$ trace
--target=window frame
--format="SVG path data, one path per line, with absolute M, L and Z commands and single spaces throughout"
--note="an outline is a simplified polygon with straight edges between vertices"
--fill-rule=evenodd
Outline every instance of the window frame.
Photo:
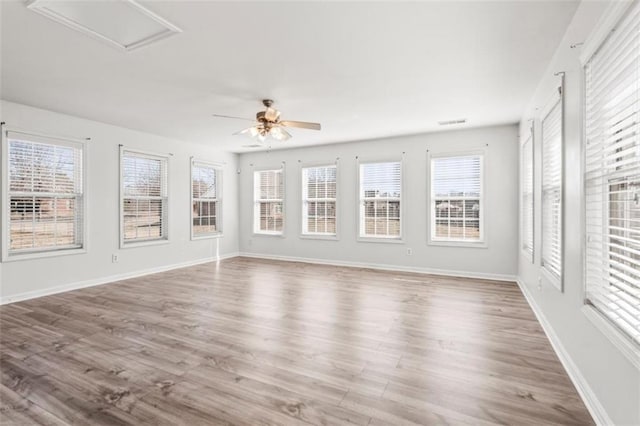
M 564 292 L 564 273 L 565 269 L 564 264 L 565 260 L 564 251 L 565 240 L 564 236 L 565 228 L 565 173 L 566 169 L 564 161 L 566 157 L 565 152 L 565 130 L 564 91 L 564 75 L 562 72 L 559 77 L 559 83 L 556 87 L 556 92 L 549 100 L 546 105 L 541 111 L 539 122 L 540 129 L 541 171 L 542 179 L 540 187 L 541 207 L 540 213 L 541 229 L 540 254 L 540 267 L 541 275 L 554 287 L 560 292 Z M 559 245 L 559 274 L 555 274 L 552 270 L 545 266 L 545 159 L 545 144 L 544 123 L 556 107 L 559 106 L 560 112 L 560 140 L 559 201 L 560 204 L 558 216 L 560 230 L 558 235 Z
M 428 211 L 427 241 L 427 245 L 438 246 L 462 247 L 473 248 L 488 248 L 488 228 L 486 220 L 488 210 L 486 204 L 487 192 L 486 173 L 488 158 L 486 149 L 476 149 L 474 150 L 441 152 L 435 153 L 427 151 L 427 169 L 428 173 L 427 196 L 427 213 Z M 479 223 L 480 235 L 480 239 L 476 241 L 471 240 L 439 239 L 434 239 L 433 235 L 436 224 L 435 203 L 437 200 L 433 193 L 434 173 L 433 160 L 440 158 L 463 157 L 469 157 L 476 156 L 480 157 L 480 197 L 478 197 L 480 204 Z
M 81 254 L 87 253 L 88 241 L 88 229 L 87 222 L 88 214 L 87 177 L 88 139 L 80 139 L 9 127 L 2 122 L 0 138 L 0 163 L 1 167 L 0 182 L 0 195 L 7 207 L 0 209 L 0 237 L 3 241 L 0 245 L 0 259 L 2 263 L 23 260 Z M 78 225 L 82 236 L 80 247 L 62 248 L 52 248 L 27 250 L 17 253 L 11 253 L 9 239 L 9 224 L 8 206 L 10 206 L 9 157 L 9 133 L 16 133 L 25 135 L 27 140 L 55 145 L 77 147 L 82 150 L 80 182 L 82 188 L 81 197 L 82 223 Z
M 406 207 L 404 204 L 404 195 L 405 187 L 404 178 L 405 172 L 404 155 L 401 157 L 394 157 L 372 158 L 362 159 L 356 156 L 356 189 L 357 193 L 356 224 L 356 242 L 397 243 L 404 244 L 404 239 L 405 213 Z M 400 227 L 398 236 L 384 236 L 364 235 L 362 231 L 364 208 L 364 203 L 367 198 L 362 196 L 361 166 L 365 164 L 380 164 L 383 163 L 400 163 L 400 198 L 392 197 L 378 198 L 375 200 L 386 201 L 398 200 L 400 207 L 399 217 Z
M 254 168 L 252 177 L 253 187 L 253 201 L 252 236 L 280 237 L 284 237 L 286 230 L 286 175 L 285 164 L 284 162 L 279 166 Z M 282 231 L 261 231 L 259 226 L 260 214 L 259 207 L 261 200 L 258 196 L 259 190 L 259 186 L 256 185 L 256 179 L 257 173 L 265 172 L 267 171 L 280 172 L 282 175 L 282 198 L 276 199 L 264 199 L 262 202 L 282 202 Z
M 119 248 L 123 249 L 147 246 L 169 244 L 169 213 L 170 191 L 169 189 L 170 155 L 131 148 L 119 145 L 119 188 Z M 161 199 L 164 198 L 163 209 L 162 213 L 166 226 L 162 228 L 165 234 L 157 238 L 143 239 L 144 240 L 126 242 L 124 236 L 124 200 L 125 196 L 124 191 L 124 162 L 125 152 L 129 152 L 141 157 L 164 161 L 166 170 L 165 172 L 166 182 L 165 181 L 166 194 L 164 197 L 160 196 Z
M 300 238 L 305 239 L 334 240 L 339 240 L 339 231 L 340 223 L 338 206 L 339 208 L 339 202 L 338 198 L 339 192 L 339 173 L 338 160 L 334 162 L 316 162 L 300 163 L 301 189 L 301 216 Z M 307 205 L 309 198 L 305 197 L 306 191 L 306 183 L 304 177 L 304 173 L 305 169 L 312 169 L 315 168 L 334 168 L 336 176 L 335 182 L 336 188 L 336 196 L 332 199 L 319 199 L 325 201 L 332 201 L 335 203 L 335 233 L 313 233 L 305 232 L 305 222 L 307 215 Z
M 223 211 L 223 164 L 221 163 L 202 160 L 192 157 L 190 161 L 190 234 L 192 241 L 206 239 L 213 239 L 222 237 L 224 232 Z M 195 166 L 201 166 L 215 170 L 216 199 L 199 199 L 203 201 L 216 201 L 216 231 L 212 233 L 208 233 L 200 235 L 194 234 L 194 219 L 193 204 L 198 200 L 193 197 L 193 172 Z
M 535 168 L 536 164 L 535 157 L 535 121 L 532 121 L 527 136 L 524 141 L 520 146 L 520 179 L 521 177 L 520 191 L 520 248 L 524 255 L 532 264 L 535 263 L 535 256 L 536 252 L 535 247 L 536 241 L 535 234 L 536 230 L 535 223 L 535 210 L 536 206 L 535 197 L 535 192 L 536 186 L 535 181 L 536 175 Z M 526 245 L 524 237 L 525 229 L 525 219 L 524 212 L 526 207 L 524 202 L 525 196 L 525 178 L 524 174 L 525 166 L 525 149 L 530 149 L 531 161 L 530 167 L 531 169 L 531 203 L 529 207 L 531 218 L 531 227 L 530 231 L 531 243 L 530 251 Z M 530 148 L 525 147 L 529 142 Z
M 611 319 L 592 304 L 587 295 L 588 254 L 587 249 L 589 235 L 587 231 L 587 184 L 586 171 L 587 151 L 586 147 L 587 143 L 587 65 L 619 26 L 627 15 L 637 3 L 614 2 L 610 5 L 603 15 L 603 18 L 584 44 L 580 58 L 582 68 L 581 72 L 582 82 L 582 112 L 581 177 L 581 215 L 583 227 L 581 226 L 583 254 L 583 283 L 582 287 L 583 303 L 581 310 L 584 315 L 636 368 L 640 369 L 640 347 L 633 342 L 631 337 L 626 333 Z

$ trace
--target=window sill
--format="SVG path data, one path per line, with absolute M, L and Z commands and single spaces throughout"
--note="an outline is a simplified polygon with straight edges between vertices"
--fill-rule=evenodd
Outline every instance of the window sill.
M 374 237 L 363 237 L 359 236 L 361 237 L 357 237 L 357 242 L 372 243 L 383 243 L 400 244 L 404 244 L 404 240 L 401 238 L 396 238 Z
M 284 232 L 275 233 L 259 232 L 253 232 L 252 236 L 257 237 L 277 237 L 284 238 Z
M 603 333 L 620 352 L 640 371 L 640 349 L 615 326 L 611 324 L 609 320 L 595 308 L 586 304 L 580 309 L 583 313 L 594 325 L 599 331 Z
M 300 234 L 300 239 L 319 240 L 321 240 L 338 241 L 339 239 L 337 235 L 309 234 Z
M 488 243 L 485 241 L 479 241 L 475 242 L 469 241 L 458 241 L 436 240 L 429 240 L 427 245 L 436 246 L 461 247 L 462 248 L 473 248 L 484 249 L 488 248 Z
M 124 249 L 140 247 L 169 244 L 169 240 L 167 239 L 160 239 L 156 240 L 152 240 L 136 242 L 125 243 L 121 243 L 120 248 L 120 249 Z
M 51 251 L 32 252 L 28 252 L 16 254 L 11 254 L 5 257 L 3 257 L 2 262 L 12 262 L 16 261 L 31 260 L 43 258 L 56 257 L 62 256 L 82 254 L 86 254 L 87 250 L 84 248 L 78 248 L 74 249 L 66 249 Z
M 221 238 L 224 236 L 222 232 L 219 233 L 207 235 L 197 236 L 191 236 L 191 240 L 194 241 L 200 240 L 217 239 Z

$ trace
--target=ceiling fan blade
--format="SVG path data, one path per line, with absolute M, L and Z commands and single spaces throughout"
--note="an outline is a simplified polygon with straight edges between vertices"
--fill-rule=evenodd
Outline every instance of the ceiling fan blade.
M 296 121 L 280 121 L 279 123 L 281 126 L 307 129 L 316 130 L 321 130 L 321 124 L 319 123 L 306 122 Z
M 246 145 L 242 145 L 243 148 L 260 148 L 266 146 L 264 143 L 253 143 L 255 144 Z
M 220 118 L 226 118 L 243 120 L 248 121 L 255 121 L 255 119 L 250 119 L 242 117 L 231 116 L 225 115 L 216 114 L 212 114 L 213 117 Z
M 279 111 L 273 108 L 269 107 L 267 107 L 265 111 L 265 116 L 264 116 L 267 121 L 275 122 L 279 120 L 280 113 Z

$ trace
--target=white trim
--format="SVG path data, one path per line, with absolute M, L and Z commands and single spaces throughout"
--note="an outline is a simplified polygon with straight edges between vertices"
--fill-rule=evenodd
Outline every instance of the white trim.
M 6 126 L 0 124 L 0 199 L 2 207 L 0 210 L 0 262 L 4 262 L 8 258 L 9 240 L 9 231 L 8 223 L 9 217 L 8 212 L 9 208 L 5 208 L 5 204 L 9 201 L 8 189 L 9 185 L 8 156 L 8 142 Z M 6 161 L 7 166 L 4 165 Z
M 486 215 L 487 217 L 487 189 L 486 174 L 488 159 L 486 147 L 481 149 L 432 153 L 428 149 L 427 154 L 427 181 L 426 185 L 427 205 L 427 245 L 434 246 L 466 247 L 469 248 L 488 248 L 488 237 Z M 479 223 L 480 231 L 480 240 L 457 240 L 445 238 L 438 238 L 434 239 L 433 234 L 436 220 L 435 209 L 435 198 L 433 195 L 433 160 L 439 158 L 465 157 L 468 156 L 480 156 L 480 195 L 479 199 L 480 209 Z
M 427 274 L 454 277 L 469 278 L 499 281 L 516 282 L 516 275 L 504 274 L 496 274 L 480 272 L 472 272 L 453 270 L 436 269 L 420 267 L 406 266 L 374 263 L 343 261 L 339 260 L 286 256 L 246 252 L 240 252 L 238 256 L 243 257 L 262 259 L 307 263 L 370 269 L 379 270 Z
M 564 347 L 560 339 L 555 332 L 551 324 L 546 318 L 544 314 L 535 301 L 525 284 L 518 278 L 516 281 L 525 298 L 543 329 L 554 351 L 558 357 L 584 403 L 597 425 L 605 426 L 615 424 L 610 418 L 591 387 L 576 365 L 571 357 Z
M 565 121 L 565 95 L 564 97 L 565 86 L 564 82 L 565 78 L 564 73 L 561 73 L 559 79 L 560 80 L 555 92 L 550 98 L 542 109 L 539 119 L 540 157 L 542 181 L 540 185 L 541 207 L 540 218 L 541 222 L 540 255 L 540 268 L 543 274 L 546 273 L 546 278 L 556 289 L 562 293 L 564 292 L 564 280 L 565 258 L 564 254 L 565 244 L 565 217 L 566 195 L 565 185 L 566 177 L 566 141 L 565 134 L 566 130 Z M 544 174 L 545 160 L 544 162 L 545 147 L 544 124 L 546 119 L 557 105 L 559 105 L 560 111 L 560 193 L 560 204 L 559 219 L 560 223 L 559 246 L 559 266 L 560 270 L 557 276 L 545 265 L 544 249 L 545 239 L 544 227 L 545 209 L 545 197 Z M 534 182 L 534 195 L 535 193 L 535 180 Z
M 128 3 L 135 9 L 152 20 L 165 27 L 165 31 L 160 32 L 156 34 L 142 39 L 128 45 L 124 45 L 65 16 L 61 15 L 54 11 L 46 9 L 46 6 L 40 6 L 41 0 L 32 0 L 27 4 L 27 8 L 52 20 L 91 37 L 105 42 L 112 46 L 124 51 L 130 51 L 145 46 L 183 31 L 176 26 L 138 3 L 134 0 L 120 0 Z
M 619 24 L 622 18 L 633 3 L 633 0 L 618 0 L 610 3 L 598 22 L 595 27 L 582 46 L 580 57 L 580 63 L 584 66 L 599 49 L 612 32 Z
M 170 188 L 169 182 L 170 172 L 170 158 L 171 154 L 164 154 L 127 148 L 125 145 L 119 145 L 119 233 L 119 249 L 123 249 L 148 245 L 161 244 L 168 243 L 170 234 L 169 227 L 170 222 L 169 218 Z M 165 226 L 160 228 L 161 236 L 157 238 L 152 238 L 140 240 L 133 240 L 125 241 L 124 228 L 124 170 L 123 163 L 125 152 L 132 153 L 139 157 L 155 160 L 165 161 L 165 174 L 166 180 L 164 184 L 166 191 L 164 197 L 161 195 L 160 199 L 166 198 L 166 203 L 163 203 L 162 216 Z
M 252 208 L 253 212 L 252 217 L 252 236 L 268 236 L 285 237 L 287 216 L 286 209 L 286 193 L 287 189 L 286 180 L 287 176 L 286 169 L 286 162 L 282 161 L 279 166 L 259 168 L 253 167 L 252 172 Z M 280 199 L 266 200 L 257 198 L 256 177 L 256 172 L 265 172 L 267 171 L 280 171 L 282 175 L 282 198 Z M 257 207 L 260 202 L 274 201 L 275 200 L 281 200 L 282 206 L 282 231 L 261 231 L 259 228 L 259 224 L 256 226 L 259 220 L 259 208 Z
M 62 256 L 83 254 L 87 254 L 87 249 L 82 247 L 76 247 L 78 248 L 59 249 L 51 250 L 47 250 L 27 251 L 8 256 L 7 258 L 2 259 L 2 263 L 7 263 L 19 261 Z
M 339 241 L 338 235 L 334 234 L 301 234 L 300 233 L 299 238 L 305 240 L 322 240 L 335 241 Z
M 332 163 L 313 162 L 311 163 L 300 163 L 299 172 L 299 176 L 301 177 L 300 186 L 301 201 L 300 206 L 301 209 L 300 214 L 301 223 L 300 224 L 300 233 L 299 237 L 303 239 L 329 239 L 338 240 L 338 234 L 339 219 L 338 208 L 339 182 L 338 160 L 336 160 Z M 332 199 L 335 204 L 335 233 L 329 233 L 307 232 L 304 231 L 307 214 L 305 202 L 309 199 L 305 198 L 306 188 L 305 189 L 306 183 L 304 177 L 304 170 L 313 168 L 335 168 L 336 179 L 335 180 L 336 189 L 335 198 Z
M 528 136 L 524 138 L 524 141 L 520 140 L 519 149 L 520 172 L 519 173 L 519 189 L 518 193 L 519 203 L 519 247 L 524 256 L 531 264 L 535 264 L 535 258 L 536 252 L 535 248 L 536 240 L 535 235 L 536 231 L 535 222 L 535 210 L 536 206 L 535 199 L 535 192 L 536 188 L 535 181 L 536 177 L 535 168 L 536 164 L 535 159 L 535 119 L 531 119 L 528 131 Z M 532 183 L 531 202 L 532 242 L 531 252 L 527 251 L 523 243 L 523 237 L 522 233 L 523 229 L 524 205 L 523 207 L 524 169 L 523 157 L 525 145 L 530 142 L 531 157 Z
M 389 156 L 378 158 L 368 158 L 363 161 L 360 157 L 356 157 L 356 225 L 356 242 L 381 242 L 386 243 L 391 242 L 400 243 L 404 243 L 404 234 L 406 210 L 404 193 L 406 189 L 405 180 L 405 170 L 404 151 L 400 157 Z M 382 197 L 388 200 L 398 200 L 400 208 L 399 216 L 400 224 L 399 236 L 386 236 L 364 235 L 361 228 L 364 222 L 364 198 L 361 192 L 361 165 L 366 164 L 373 164 L 396 163 L 400 163 L 400 197 Z
M 190 212 L 190 240 L 193 241 L 197 240 L 221 238 L 223 235 L 223 219 L 222 215 L 223 207 L 223 173 L 224 175 L 223 163 L 219 163 L 199 160 L 195 157 L 191 157 L 190 160 L 189 176 Z M 210 168 L 215 170 L 216 199 L 212 200 L 216 202 L 216 232 L 202 235 L 194 235 L 194 229 L 193 222 L 194 218 L 193 205 L 194 201 L 193 194 L 193 168 L 200 165 Z
M 87 191 L 89 187 L 88 180 L 88 139 L 77 139 L 14 128 L 2 124 L 0 135 L 0 204 L 0 239 L 0 262 L 4 262 L 87 253 L 88 247 L 88 195 Z M 9 143 L 10 133 L 15 133 L 27 136 L 24 141 L 34 143 L 63 146 L 81 150 L 81 193 L 82 222 L 80 231 L 82 235 L 80 247 L 67 249 L 46 248 L 23 252 L 10 253 L 9 244 L 9 212 L 10 208 L 9 173 Z
M 212 262 L 218 261 L 230 258 L 237 257 L 240 253 L 235 252 L 215 257 L 210 257 L 168 265 L 119 274 L 93 279 L 61 285 L 45 289 L 31 291 L 9 296 L 0 295 L 0 305 L 12 303 L 75 290 L 96 286 L 147 275 Z
M 609 340 L 639 371 L 640 369 L 640 356 L 637 347 L 632 343 L 628 337 L 624 334 L 597 310 L 597 309 L 590 305 L 585 305 L 580 309 L 583 313 Z

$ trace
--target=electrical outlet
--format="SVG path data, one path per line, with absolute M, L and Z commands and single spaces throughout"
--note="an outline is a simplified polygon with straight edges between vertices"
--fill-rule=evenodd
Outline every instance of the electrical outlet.
M 119 258 L 118 254 L 112 254 L 112 263 L 118 263 L 119 259 Z
M 406 251 L 406 255 L 411 256 L 412 254 L 412 248 L 407 248 Z
M 543 277 L 539 276 L 538 281 L 537 289 L 540 291 L 542 290 L 542 278 Z

